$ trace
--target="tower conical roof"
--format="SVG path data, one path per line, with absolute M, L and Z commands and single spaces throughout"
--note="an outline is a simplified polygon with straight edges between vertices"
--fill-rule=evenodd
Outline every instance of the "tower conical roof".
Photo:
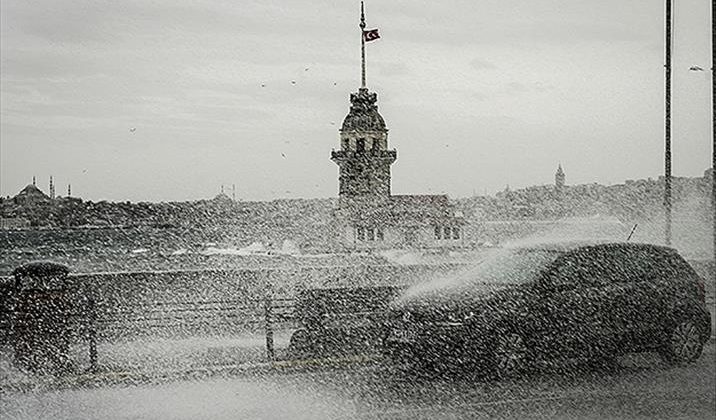
M 387 131 L 384 119 L 378 112 L 377 101 L 377 94 L 373 92 L 369 92 L 367 88 L 359 88 L 358 93 L 351 93 L 350 97 L 351 105 L 349 113 L 345 118 L 342 124 L 341 131 Z

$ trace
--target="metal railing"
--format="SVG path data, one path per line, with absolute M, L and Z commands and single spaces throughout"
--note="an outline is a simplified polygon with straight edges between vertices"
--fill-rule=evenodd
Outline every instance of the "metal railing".
M 38 343 L 70 339 L 76 344 L 85 343 L 91 371 L 98 371 L 98 344 L 128 337 L 134 338 L 152 336 L 192 336 L 198 333 L 219 333 L 262 332 L 265 336 L 265 353 L 267 361 L 275 361 L 274 333 L 278 328 L 293 326 L 295 319 L 293 298 L 265 296 L 253 299 L 140 302 L 123 303 L 115 302 L 97 302 L 93 299 L 86 299 L 70 311 L 63 312 L 61 320 L 56 314 L 43 317 L 43 311 L 32 313 L 16 308 L 9 313 L 0 314 L 6 339 L 16 350 L 23 340 Z M 25 346 L 23 351 L 32 351 Z M 53 334 L 48 334 L 47 330 L 53 330 Z

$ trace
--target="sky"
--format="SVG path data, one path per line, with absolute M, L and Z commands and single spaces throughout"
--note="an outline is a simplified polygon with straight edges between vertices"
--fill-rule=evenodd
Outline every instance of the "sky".
M 349 96 L 360 84 L 359 2 L 343 0 L 217 1 L 144 0 L 102 1 L 8 0 L 0 2 L 0 195 L 12 196 L 37 176 L 39 187 L 47 191 L 48 176 L 53 175 L 60 196 L 71 183 L 73 195 L 92 200 L 133 201 L 181 201 L 214 197 L 223 183 L 228 193 L 234 184 L 238 200 L 337 197 L 338 167 L 329 159 L 331 148 L 339 148 L 338 129 L 349 108 Z M 393 194 L 447 194 L 455 198 L 553 182 L 558 163 L 564 167 L 568 184 L 594 183 L 611 184 L 663 174 L 664 114 L 664 0 L 462 0 L 444 1 L 367 1 L 366 25 L 380 30 L 381 39 L 367 44 L 367 87 L 378 93 L 378 105 L 389 129 L 389 146 L 398 150 L 398 159 L 391 169 Z M 701 176 L 711 163 L 710 1 L 679 0 L 675 10 L 673 78 L 673 174 L 679 176 Z M 705 71 L 688 71 L 695 64 Z

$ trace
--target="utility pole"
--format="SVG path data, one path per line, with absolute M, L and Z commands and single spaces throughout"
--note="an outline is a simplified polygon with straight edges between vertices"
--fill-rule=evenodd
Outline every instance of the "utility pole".
M 671 185 L 672 178 L 671 173 L 671 64 L 672 34 L 672 4 L 673 0 L 666 0 L 665 19 L 665 30 L 666 34 L 665 45 L 665 145 L 664 197 L 665 223 L 665 243 L 667 246 L 671 245 L 672 229 L 672 218 Z
M 716 0 L 712 0 L 711 20 L 712 24 L 711 28 L 712 32 L 712 64 L 711 68 L 712 76 L 712 139 L 713 143 L 712 148 L 712 169 L 711 173 L 712 193 L 711 201 L 712 207 L 713 229 L 713 276 L 716 281 L 716 53 L 713 52 L 716 47 Z

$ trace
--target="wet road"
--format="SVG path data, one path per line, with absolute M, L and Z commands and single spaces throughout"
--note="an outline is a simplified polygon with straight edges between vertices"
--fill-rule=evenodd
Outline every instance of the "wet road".
M 482 380 L 468 376 L 434 378 L 401 372 L 388 366 L 379 365 L 282 373 L 264 373 L 254 376 L 159 383 L 130 386 L 107 386 L 90 389 L 0 393 L 0 417 L 4 419 L 329 419 L 383 419 L 542 418 L 697 418 L 716 419 L 716 357 L 712 340 L 697 364 L 686 367 L 667 368 L 654 355 L 632 356 L 622 359 L 616 368 L 593 368 L 574 364 L 543 370 L 539 374 L 503 381 Z

